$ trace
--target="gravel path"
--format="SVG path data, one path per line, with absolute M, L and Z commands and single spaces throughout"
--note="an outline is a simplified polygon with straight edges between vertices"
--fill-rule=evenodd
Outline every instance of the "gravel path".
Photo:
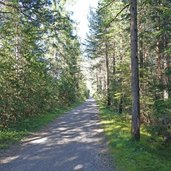
M 0 171 L 114 171 L 113 163 L 111 158 L 108 153 L 107 144 L 103 135 L 103 131 L 100 127 L 98 113 L 97 105 L 93 99 L 88 99 L 85 103 L 57 119 L 47 127 L 24 140 L 21 144 L 14 146 L 3 154 L 0 158 Z

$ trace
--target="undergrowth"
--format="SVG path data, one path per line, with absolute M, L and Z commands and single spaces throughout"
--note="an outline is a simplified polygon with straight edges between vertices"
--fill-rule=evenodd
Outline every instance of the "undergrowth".
M 100 109 L 101 113 L 101 122 L 104 128 L 105 133 L 107 136 L 110 145 L 110 149 L 114 158 L 116 166 L 118 171 L 157 171 L 155 170 L 163 171 L 167 171 L 171 170 L 171 147 L 162 145 L 160 137 L 152 137 L 150 133 L 142 126 L 141 133 L 141 140 L 140 142 L 136 142 L 132 140 L 130 134 L 131 136 L 130 120 L 126 115 L 116 114 L 115 114 L 108 109 L 102 108 Z
M 35 116 L 28 118 L 23 119 L 19 121 L 14 124 L 9 124 L 11 125 L 7 128 L 2 130 L 0 130 L 0 149 L 5 149 L 9 147 L 11 145 L 19 141 L 24 137 L 30 134 L 31 133 L 39 130 L 45 126 L 49 123 L 53 121 L 54 119 L 58 117 L 64 113 L 81 104 L 81 102 L 79 102 L 72 105 L 68 107 L 63 107 L 57 108 L 52 111 L 51 112 L 36 116 Z

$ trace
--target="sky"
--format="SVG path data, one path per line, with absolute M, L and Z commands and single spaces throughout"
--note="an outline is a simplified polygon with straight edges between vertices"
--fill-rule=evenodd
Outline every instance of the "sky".
M 73 14 L 72 19 L 76 21 L 78 23 L 77 32 L 78 35 L 81 39 L 82 42 L 86 37 L 86 32 L 88 32 L 88 21 L 87 16 L 88 18 L 89 9 L 90 7 L 95 8 L 97 7 L 98 1 L 99 0 L 75 0 L 74 2 L 70 3 L 69 7 L 68 5 L 68 10 L 73 12 Z
M 89 26 L 88 17 L 90 7 L 95 8 L 96 8 L 98 4 L 98 0 L 69 0 L 72 2 L 67 6 L 67 10 L 73 12 L 73 14 L 71 18 L 77 22 L 77 34 L 80 38 L 82 43 L 83 43 L 86 37 L 86 33 L 88 33 L 89 29 L 88 24 Z M 91 96 L 94 92 L 92 84 L 92 81 L 90 79 L 90 75 L 91 75 L 89 70 L 90 64 L 88 60 L 89 59 L 84 58 L 84 59 L 81 64 L 82 67 L 81 68 L 82 72 L 84 75 L 86 79 L 86 83 L 87 87 L 90 91 Z

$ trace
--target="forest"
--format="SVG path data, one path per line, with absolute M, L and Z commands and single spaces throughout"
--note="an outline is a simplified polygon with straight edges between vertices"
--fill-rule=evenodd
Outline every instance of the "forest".
M 74 25 L 67 12 L 64 7 L 65 3 L 63 2 L 50 1 L 46 0 L 34 1 L 29 0 L 23 1 L 13 0 L 15 1 L 0 1 L 0 70 L 0 102 L 1 106 L 0 111 L 0 128 L 6 128 L 12 122 L 43 113 L 53 109 L 58 106 L 66 106 L 84 98 L 85 94 L 85 86 L 82 73 L 80 71 L 80 65 L 81 57 L 80 44 L 77 35 L 74 34 Z
M 158 169 L 163 165 L 163 171 L 167 171 L 170 166 L 171 122 L 171 6 L 171 0 L 99 0 L 97 9 L 90 8 L 88 19 L 89 21 L 89 30 L 86 40 L 82 43 L 76 33 L 76 24 L 71 18 L 71 14 L 66 9 L 66 0 L 41 0 L 37 1 L 31 0 L 0 0 L 0 143 L 9 141 L 8 137 L 8 130 L 17 131 L 15 125 L 21 124 L 31 118 L 33 118 L 50 113 L 57 109 L 66 108 L 85 100 L 89 95 L 89 91 L 86 86 L 86 78 L 81 71 L 83 66 L 80 66 L 85 57 L 90 61 L 90 66 L 89 71 L 91 74 L 90 82 L 92 83 L 93 95 L 99 105 L 101 121 L 110 143 L 109 143 L 112 153 L 118 158 L 117 162 L 125 163 L 122 169 L 126 168 L 131 171 L 136 171 L 141 168 L 133 167 L 136 163 L 141 161 L 143 166 L 142 170 L 153 170 Z M 128 164 L 128 157 L 132 163 Z M 146 163 L 152 162 L 150 166 Z M 17 125 L 17 129 L 22 129 Z M 162 158 L 159 157 L 161 153 Z
M 167 0 L 129 0 L 131 1 L 123 0 L 122 1 L 100 0 L 97 9 L 90 9 L 89 22 L 90 31 L 87 37 L 86 46 L 86 54 L 91 62 L 92 80 L 93 86 L 96 91 L 94 95 L 101 108 L 101 115 L 106 134 L 109 139 L 111 150 L 117 162 L 121 166 L 119 170 L 128 170 L 132 171 L 143 170 L 154 170 L 158 169 L 164 171 L 170 170 L 170 162 L 171 122 L 171 32 L 171 1 Z M 134 141 L 141 141 L 138 144 Z
M 152 133 L 160 134 L 164 138 L 164 142 L 170 141 L 171 97 L 171 55 L 170 38 L 171 34 L 170 27 L 171 23 L 170 20 L 171 4 L 168 0 L 158 1 L 148 0 L 150 1 L 141 1 L 128 3 L 127 1 L 102 1 L 97 10 L 91 10 L 89 15 L 90 27 L 90 32 L 87 39 L 87 56 L 91 59 L 94 85 L 97 91 L 96 95 L 97 99 L 113 111 L 117 112 L 119 114 L 133 114 L 133 122 L 139 122 L 136 126 L 137 128 L 141 124 L 148 126 Z M 137 136 L 133 130 L 133 137 L 138 140 L 140 139 L 139 135 Z M 133 125 L 132 129 L 137 129 Z

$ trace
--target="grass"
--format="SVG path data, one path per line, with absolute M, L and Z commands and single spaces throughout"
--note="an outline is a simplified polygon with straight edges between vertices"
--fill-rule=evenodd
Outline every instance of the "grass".
M 141 128 L 141 140 L 140 142 L 136 142 L 132 140 L 131 141 L 130 130 L 130 125 L 129 119 L 125 117 L 125 115 L 114 114 L 114 113 L 107 109 L 103 108 L 100 109 L 101 113 L 101 123 L 103 124 L 104 130 L 109 142 L 110 148 L 111 151 L 115 161 L 116 166 L 118 171 L 157 171 L 155 170 L 164 171 L 170 171 L 171 169 L 171 146 L 169 146 L 165 147 L 161 142 L 160 138 L 154 138 L 147 132 L 145 128 Z
M 51 112 L 36 116 L 28 118 L 25 119 L 14 124 L 11 124 L 8 128 L 4 130 L 0 130 L 0 149 L 5 149 L 9 147 L 11 145 L 19 141 L 23 138 L 31 133 L 39 130 L 45 126 L 49 123 L 53 121 L 54 119 L 58 117 L 64 113 L 81 104 L 81 102 L 77 103 L 76 103 L 68 107 L 59 108 L 54 110 Z

